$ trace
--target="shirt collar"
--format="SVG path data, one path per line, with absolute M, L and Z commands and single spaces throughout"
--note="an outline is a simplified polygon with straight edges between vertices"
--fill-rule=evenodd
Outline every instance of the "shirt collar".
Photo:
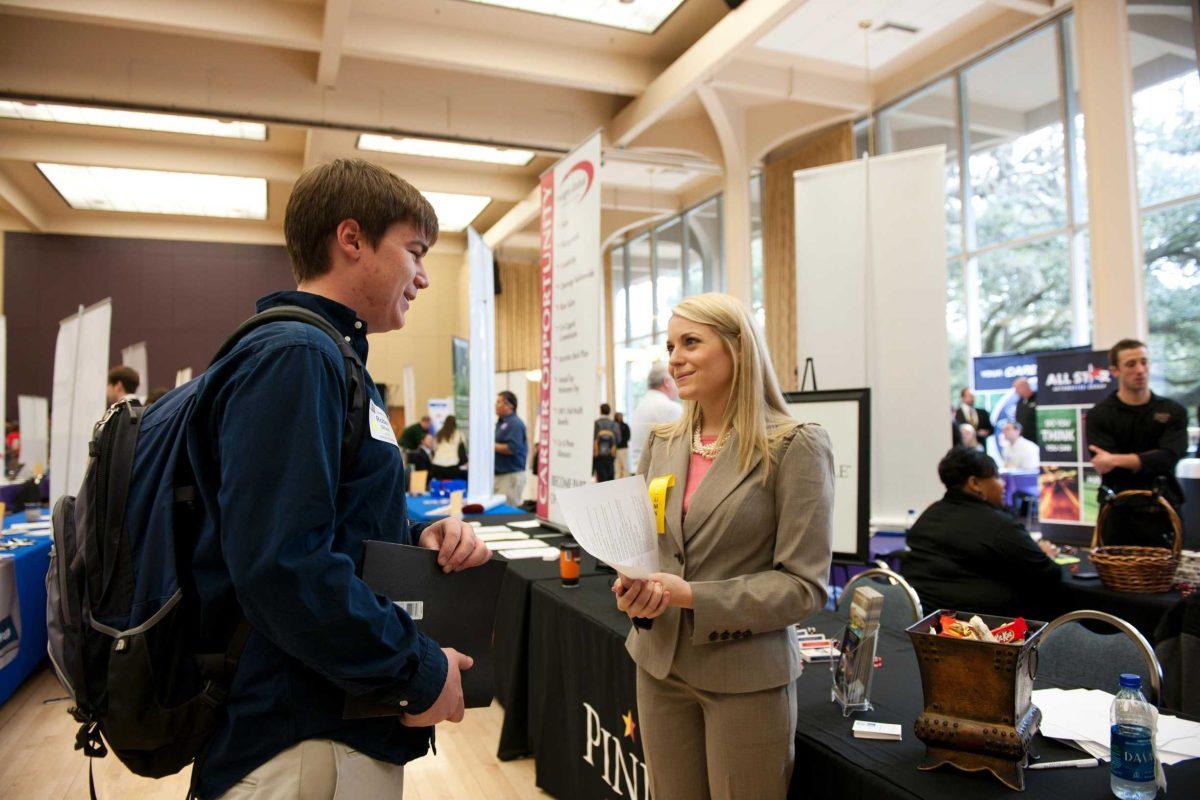
M 261 312 L 275 307 L 291 305 L 300 307 L 318 314 L 330 322 L 341 335 L 347 338 L 365 364 L 367 358 L 368 346 L 366 337 L 368 330 L 366 322 L 358 317 L 354 310 L 334 300 L 317 294 L 295 290 L 274 292 L 259 299 L 256 304 L 256 311 Z

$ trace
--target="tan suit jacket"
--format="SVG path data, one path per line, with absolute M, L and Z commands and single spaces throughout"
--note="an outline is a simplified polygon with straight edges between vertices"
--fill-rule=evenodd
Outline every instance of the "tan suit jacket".
M 683 577 L 693 585 L 693 609 L 670 608 L 654 621 L 651 630 L 633 628 L 625 647 L 638 665 L 660 681 L 672 671 L 694 688 L 712 692 L 741 693 L 759 691 L 788 684 L 799 676 L 801 668 L 794 625 L 822 607 L 827 597 L 832 535 L 833 464 L 828 435 L 817 425 L 799 425 L 772 446 L 770 476 L 763 482 L 764 463 L 759 459 L 746 470 L 739 469 L 737 436 L 731 436 L 693 496 L 686 519 L 681 518 L 690 454 L 690 436 L 669 440 L 652 434 L 637 469 L 649 480 L 666 474 L 675 475 L 675 486 L 668 490 L 665 534 L 658 536 L 660 570 Z

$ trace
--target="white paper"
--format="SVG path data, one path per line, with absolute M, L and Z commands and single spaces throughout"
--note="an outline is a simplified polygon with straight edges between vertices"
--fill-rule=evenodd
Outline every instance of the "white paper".
M 496 543 L 516 541 L 530 541 L 530 537 L 525 534 L 521 534 L 517 532 L 509 532 L 507 533 L 484 533 L 477 536 L 479 540 L 487 543 L 498 542 Z
M 557 560 L 559 557 L 559 552 L 556 548 L 547 548 L 540 549 L 516 550 L 502 554 L 509 560 L 514 560 L 538 558 L 547 561 Z
M 496 542 L 494 545 L 489 544 L 490 549 L 494 551 L 503 553 L 510 550 L 533 549 L 539 549 L 544 550 L 550 548 L 545 543 L 537 540 L 529 539 L 512 540 Z
M 1109 710 L 1115 695 L 1099 690 L 1077 689 L 1071 690 L 1045 689 L 1033 691 L 1032 701 L 1042 710 L 1043 718 L 1040 727 L 1042 734 L 1051 738 L 1072 740 L 1090 754 L 1098 758 L 1109 759 L 1110 727 Z M 1156 750 L 1162 762 L 1169 765 L 1200 756 L 1200 724 L 1160 713 L 1155 738 Z
M 541 522 L 535 519 L 535 520 L 516 521 L 507 523 L 508 527 L 522 529 L 532 529 L 541 527 Z
M 507 526 L 501 525 L 482 525 L 475 528 L 475 532 L 478 534 L 507 534 L 514 533 Z
M 571 533 L 585 551 L 630 578 L 645 579 L 659 568 L 654 516 L 645 479 L 641 474 L 627 478 L 561 490 L 557 494 L 560 509 Z

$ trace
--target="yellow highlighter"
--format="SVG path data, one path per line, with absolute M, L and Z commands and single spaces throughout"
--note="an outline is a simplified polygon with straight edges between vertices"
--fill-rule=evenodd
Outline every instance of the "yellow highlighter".
M 665 511 L 668 488 L 675 486 L 675 475 L 666 475 L 652 479 L 649 485 L 649 495 L 655 515 L 657 533 L 661 535 L 665 533 Z

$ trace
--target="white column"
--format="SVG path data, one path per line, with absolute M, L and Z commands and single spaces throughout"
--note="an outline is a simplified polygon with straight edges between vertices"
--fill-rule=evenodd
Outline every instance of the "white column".
M 1087 181 L 1090 224 L 1091 288 L 1094 325 L 1092 344 L 1103 350 L 1122 337 L 1146 338 L 1148 331 L 1144 286 L 1144 269 L 1136 170 L 1136 156 L 1132 118 L 1132 73 L 1126 4 L 1123 0 L 1089 0 L 1075 5 L 1076 50 L 1079 62 L 1080 108 L 1085 118 Z
M 708 114 L 721 145 L 724 166 L 723 227 L 725 291 L 741 300 L 749 307 L 752 301 L 752 279 L 750 255 L 751 200 L 749 188 L 750 172 L 746 149 L 745 111 L 736 101 L 723 97 L 710 84 L 699 86 L 697 92 Z

